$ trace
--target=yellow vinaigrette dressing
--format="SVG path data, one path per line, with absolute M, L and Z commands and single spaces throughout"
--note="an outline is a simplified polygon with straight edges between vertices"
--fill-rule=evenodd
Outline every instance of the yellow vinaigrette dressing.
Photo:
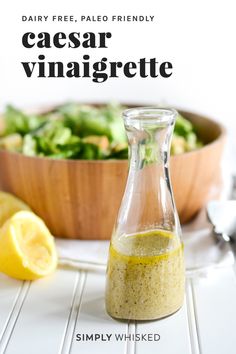
M 113 239 L 110 246 L 106 288 L 106 308 L 108 313 L 113 317 L 121 319 L 149 320 L 161 318 L 169 315 L 175 312 L 182 306 L 184 295 L 184 266 L 183 245 L 178 237 L 174 234 L 170 232 L 161 230 L 156 230 L 132 235 L 126 235 Z

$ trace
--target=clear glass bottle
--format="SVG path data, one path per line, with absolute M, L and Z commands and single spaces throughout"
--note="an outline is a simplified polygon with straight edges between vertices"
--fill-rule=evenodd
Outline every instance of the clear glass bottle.
M 169 174 L 169 164 L 170 144 L 176 116 L 176 111 L 171 109 L 147 108 L 135 108 L 127 110 L 123 113 L 124 122 L 128 138 L 130 158 L 127 184 L 110 244 L 107 272 L 105 301 L 108 314 L 115 318 L 123 319 L 146 320 L 162 318 L 175 312 L 183 305 L 185 276 L 183 248 L 180 225 L 174 202 Z

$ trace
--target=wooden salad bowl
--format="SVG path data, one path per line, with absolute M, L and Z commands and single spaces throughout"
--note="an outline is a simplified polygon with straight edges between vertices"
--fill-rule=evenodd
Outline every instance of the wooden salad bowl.
M 21 154 L 4 151 L 0 151 L 0 189 L 14 194 L 25 202 L 44 220 L 51 231 L 57 237 L 76 239 L 109 239 L 111 235 L 126 183 L 128 164 L 126 160 L 88 161 L 82 160 L 56 160 L 48 158 L 34 157 L 28 157 Z M 175 201 L 181 222 L 186 223 L 202 208 L 209 199 L 216 198 L 220 191 L 220 162 L 225 139 L 225 130 L 220 124 L 210 119 L 194 113 L 180 111 L 181 114 L 193 123 L 200 138 L 206 144 L 201 148 L 195 151 L 173 156 L 170 160 L 170 171 Z

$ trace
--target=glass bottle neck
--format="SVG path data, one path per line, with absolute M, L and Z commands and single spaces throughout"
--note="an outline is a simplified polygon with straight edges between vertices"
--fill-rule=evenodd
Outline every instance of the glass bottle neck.
M 157 169 L 164 168 L 168 168 L 170 145 L 174 122 L 168 125 L 167 124 L 157 125 L 149 127 L 142 126 L 142 122 L 139 122 L 139 129 L 137 129 L 137 126 L 126 125 L 126 129 L 129 143 L 130 163 L 132 167 L 136 170 L 140 170 L 148 166 L 156 166 Z
M 179 233 L 179 224 L 172 193 L 168 167 L 171 138 L 174 126 L 175 116 L 172 111 L 170 116 L 164 114 L 160 117 L 155 114 L 133 117 L 125 116 L 125 126 L 129 143 L 130 164 L 128 178 L 125 192 L 118 217 L 116 230 L 118 234 L 130 234 L 152 229 L 159 229 L 168 230 L 175 233 Z

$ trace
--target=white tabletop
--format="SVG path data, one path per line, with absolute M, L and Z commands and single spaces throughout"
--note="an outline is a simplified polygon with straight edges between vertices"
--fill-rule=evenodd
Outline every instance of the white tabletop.
M 113 320 L 106 314 L 104 306 L 104 294 L 105 272 L 99 273 L 59 268 L 52 276 L 33 282 L 20 282 L 0 274 L 0 353 L 13 354 L 57 354 L 94 353 L 109 354 L 134 353 L 139 354 L 150 353 L 173 354 L 220 354 L 224 353 L 232 354 L 236 353 L 236 338 L 235 334 L 236 322 L 236 269 L 232 266 L 227 266 L 209 273 L 209 275 L 191 278 L 187 277 L 185 303 L 181 310 L 167 318 L 157 321 L 138 323 L 133 322 L 129 323 Z M 145 341 L 145 335 L 142 341 L 122 341 L 116 339 L 116 335 L 135 334 L 135 333 L 146 334 L 150 333 L 160 340 Z M 83 334 L 103 335 L 103 338 L 97 335 L 97 340 L 75 340 Z M 110 342 L 105 340 L 110 334 Z

